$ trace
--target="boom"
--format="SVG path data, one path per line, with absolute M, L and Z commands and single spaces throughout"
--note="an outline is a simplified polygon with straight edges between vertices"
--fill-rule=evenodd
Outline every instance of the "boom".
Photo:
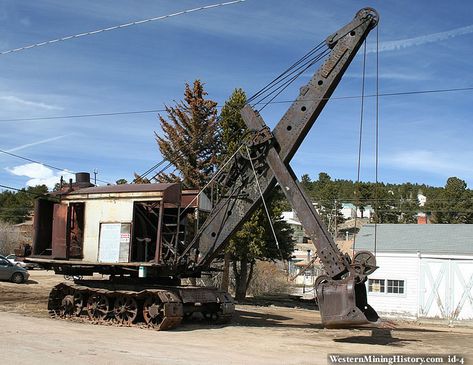
M 227 196 L 219 202 L 193 241 L 184 252 L 181 258 L 193 248 L 198 250 L 200 254 L 194 268 L 200 270 L 207 268 L 215 257 L 227 244 L 230 237 L 258 207 L 261 202 L 261 195 L 257 187 L 250 157 L 257 173 L 257 178 L 264 197 L 268 196 L 277 181 L 298 215 L 304 228 L 316 246 L 318 254 L 328 275 L 319 281 L 321 285 L 317 289 L 322 312 L 326 313 L 325 320 L 333 325 L 355 323 L 367 319 L 372 321 L 378 318 L 376 312 L 367 305 L 364 284 L 367 274 L 374 271 L 373 257 L 368 254 L 363 262 L 352 263 L 349 257 L 342 254 L 318 215 L 309 198 L 300 186 L 289 164 L 291 159 L 323 109 L 369 32 L 378 24 L 378 14 L 372 8 L 366 8 L 359 11 L 351 22 L 327 38 L 326 43 L 331 50 L 329 56 L 306 86 L 301 88 L 300 93 L 271 133 L 261 116 L 248 105 L 242 109 L 241 114 L 251 134 L 246 146 L 251 152 L 249 158 L 244 151 L 236 158 L 227 178 L 232 183 L 229 187 Z M 332 315 L 330 311 L 334 302 L 341 302 L 351 295 L 352 301 Z M 324 306 L 324 300 L 329 302 Z

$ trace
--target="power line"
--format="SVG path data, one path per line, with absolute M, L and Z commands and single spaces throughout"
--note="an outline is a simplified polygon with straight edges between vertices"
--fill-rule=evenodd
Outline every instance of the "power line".
M 44 195 L 41 193 L 35 193 L 28 191 L 25 189 L 24 188 L 22 189 L 12 187 L 0 184 L 0 187 L 10 190 L 19 191 L 17 192 L 22 192 L 33 195 L 37 196 Z
M 42 165 L 58 171 L 64 172 L 68 172 L 72 174 L 74 173 L 73 171 L 66 169 L 58 167 L 48 164 L 35 160 L 22 156 L 16 154 L 0 149 L 0 153 L 3 153 L 11 156 L 17 158 L 34 163 L 40 164 Z M 98 179 L 95 179 L 98 181 L 103 183 L 110 184 L 110 182 Z
M 146 110 L 125 111 L 119 112 L 103 112 L 99 113 L 77 114 L 58 116 L 35 117 L 27 118 L 0 119 L 0 123 L 27 121 L 49 120 L 62 119 L 69 119 L 93 117 L 105 117 L 123 115 L 144 114 L 166 112 L 166 109 L 148 109 Z M 398 92 L 374 94 L 365 95 L 364 98 L 387 97 L 410 95 L 455 92 L 466 91 L 472 91 L 473 87 L 466 87 L 464 88 L 436 89 L 412 91 Z M 347 96 L 331 97 L 312 99 L 303 99 L 297 101 L 331 100 L 360 99 L 362 95 L 354 95 L 352 96 Z M 297 100 L 282 100 L 278 101 L 273 101 L 268 104 L 285 104 L 294 102 Z M 224 105 L 217 105 L 217 108 L 222 108 Z M 267 104 L 265 103 L 255 103 L 255 105 L 262 104 Z
M 206 10 L 213 8 L 225 6 L 243 2 L 246 0 L 237 0 L 233 1 L 209 5 L 204 6 L 186 10 L 166 15 L 131 22 L 123 24 L 100 29 L 67 36 L 51 40 L 41 42 L 29 45 L 0 52 L 0 56 L 1 55 L 22 51 L 59 42 L 66 41 L 83 37 L 111 31 L 155 21 L 161 20 L 181 15 L 199 11 Z
M 0 122 L 6 122 L 29 121 L 44 120 L 65 119 L 69 119 L 91 117 L 104 117 L 121 115 L 144 114 L 150 113 L 165 112 L 165 109 L 153 109 L 149 110 L 133 111 L 113 112 L 82 114 L 72 115 L 59 116 L 37 117 L 27 118 L 5 119 L 0 119 Z

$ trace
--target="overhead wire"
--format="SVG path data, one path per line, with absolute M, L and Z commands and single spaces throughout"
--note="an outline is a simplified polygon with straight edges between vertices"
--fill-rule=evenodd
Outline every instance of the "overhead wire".
M 58 167 L 36 160 L 31 159 L 17 154 L 12 153 L 8 151 L 1 149 L 0 148 L 0 153 L 2 153 L 17 158 L 34 163 L 36 163 L 55 170 L 68 173 L 74 174 L 75 172 L 68 169 Z M 110 184 L 110 182 L 104 180 L 96 179 L 98 181 L 103 183 Z
M 250 104 L 258 104 L 258 102 L 252 103 L 277 85 L 281 83 L 294 73 L 301 69 L 308 62 L 302 63 L 308 59 L 309 59 L 309 63 L 314 57 L 314 53 L 318 51 L 325 46 L 325 42 L 323 41 L 313 48 L 302 57 L 290 66 L 284 71 L 269 83 L 257 92 L 252 96 L 248 98 L 247 103 Z
M 288 87 L 299 77 L 307 70 L 330 53 L 330 50 L 326 50 L 317 57 L 312 60 L 305 65 L 305 67 L 301 69 L 298 73 L 293 76 L 284 84 L 280 86 L 271 92 L 264 98 L 259 103 L 263 103 L 264 99 L 268 98 L 273 95 L 267 102 L 264 102 L 263 106 L 258 110 L 260 111 L 264 109 L 268 105 Z
M 44 194 L 42 194 L 34 193 L 26 190 L 25 188 L 17 188 L 8 186 L 1 184 L 0 183 L 0 187 L 10 190 L 17 191 L 17 192 L 21 192 L 32 195 L 36 196 L 40 196 Z
M 365 86 L 366 64 L 366 40 L 365 38 L 363 49 L 362 74 L 361 88 L 361 92 L 362 98 L 361 96 L 360 114 L 359 133 L 358 150 L 357 173 L 357 178 L 355 186 L 355 193 L 359 196 L 359 187 L 361 167 L 362 147 L 363 126 L 364 118 L 364 100 Z M 353 255 L 355 254 L 356 234 L 353 237 L 353 245 L 352 247 Z M 357 223 L 357 214 L 355 214 L 355 220 L 354 224 L 356 231 Z
M 379 161 L 379 96 L 378 98 L 379 90 L 379 23 L 376 29 L 376 89 L 375 110 L 375 197 L 376 205 L 379 205 L 378 200 L 378 183 Z M 377 229 L 378 217 L 376 217 L 374 229 L 374 255 L 376 258 L 377 248 Z
M 116 30 L 151 22 L 161 20 L 186 14 L 199 11 L 240 3 L 247 0 L 235 0 L 232 1 L 198 7 L 166 15 L 149 18 L 118 25 L 100 29 L 76 34 L 62 37 L 25 46 L 7 50 L 0 52 L 0 55 L 4 55 L 17 52 L 24 51 L 30 49 L 70 40 L 97 34 Z
M 265 200 L 261 187 L 259 183 L 258 176 L 255 169 L 249 148 L 245 146 L 248 157 L 254 176 L 256 185 L 261 198 L 264 209 L 267 216 L 273 237 L 274 237 L 276 246 L 280 254 L 282 260 L 284 261 L 284 257 L 281 250 L 280 246 L 271 217 L 270 213 Z
M 161 112 L 166 112 L 166 109 L 148 109 L 146 110 L 125 111 L 117 112 L 89 113 L 85 114 L 77 114 L 54 116 L 19 118 L 0 119 L 0 123 L 31 121 L 51 120 L 60 119 L 69 119 L 94 117 L 106 117 L 122 115 L 145 114 Z M 473 87 L 466 87 L 462 88 L 432 89 L 424 90 L 410 91 L 370 94 L 364 95 L 364 98 L 373 98 L 388 97 L 410 95 L 416 95 L 436 93 L 463 92 L 461 91 L 473 91 Z M 313 99 L 301 99 L 298 101 L 336 100 L 353 99 L 360 99 L 362 95 L 354 95 L 340 96 L 324 97 Z M 255 103 L 252 105 L 267 104 L 285 104 L 297 101 L 295 100 L 284 100 L 272 101 L 268 103 Z M 216 108 L 222 108 L 224 105 L 217 105 Z

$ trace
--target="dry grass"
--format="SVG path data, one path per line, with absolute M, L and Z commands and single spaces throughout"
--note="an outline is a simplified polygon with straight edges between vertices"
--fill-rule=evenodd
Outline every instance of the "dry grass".
M 18 248 L 19 242 L 21 237 L 19 232 L 15 228 L 12 224 L 4 222 L 0 222 L 0 254 L 6 256 L 13 253 L 15 248 Z
M 248 290 L 248 294 L 255 296 L 266 294 L 275 294 L 288 293 L 290 290 L 290 285 L 288 282 L 286 274 L 278 264 L 273 262 L 258 261 L 255 266 L 252 280 L 250 283 Z

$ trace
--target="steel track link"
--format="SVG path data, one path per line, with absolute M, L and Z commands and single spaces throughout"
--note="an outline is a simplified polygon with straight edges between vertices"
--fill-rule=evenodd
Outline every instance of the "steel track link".
M 184 305 L 188 305 L 190 298 L 195 297 L 195 293 L 201 292 L 203 288 L 189 287 L 177 287 L 173 290 L 150 288 L 138 291 L 128 290 L 113 290 L 105 288 L 99 288 L 68 282 L 64 282 L 53 287 L 50 293 L 48 301 L 48 310 L 51 317 L 76 321 L 83 321 L 95 324 L 148 328 L 156 330 L 170 330 L 180 325 L 184 317 Z M 233 300 L 229 294 L 225 292 L 205 288 L 203 290 L 212 292 L 215 298 L 206 311 L 202 311 L 203 318 L 214 324 L 224 324 L 230 321 L 234 312 L 234 305 Z M 198 301 L 202 298 L 193 298 Z M 202 303 L 193 303 L 199 305 Z

